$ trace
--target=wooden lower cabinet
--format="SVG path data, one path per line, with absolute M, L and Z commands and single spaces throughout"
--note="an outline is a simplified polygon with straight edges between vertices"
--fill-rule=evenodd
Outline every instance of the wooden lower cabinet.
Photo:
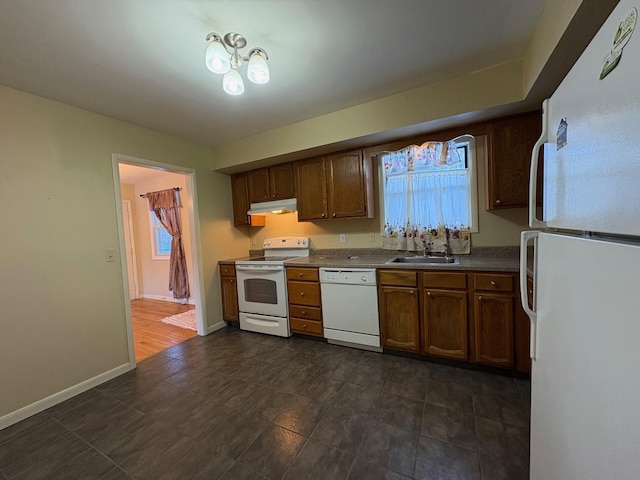
M 423 353 L 434 356 L 464 360 L 469 360 L 468 323 L 467 274 L 463 272 L 434 272 L 422 272 L 423 300 L 422 326 L 423 342 Z
M 488 365 L 513 368 L 514 362 L 514 351 L 513 347 L 514 331 L 514 299 L 513 295 L 485 293 L 475 293 L 474 300 L 475 354 L 476 362 Z
M 424 353 L 435 356 L 465 360 L 469 359 L 468 350 L 467 305 L 467 291 L 444 290 L 424 288 L 423 303 L 424 307 L 422 320 L 424 344 Z
M 381 332 L 381 343 L 384 348 L 388 348 L 413 352 L 420 352 L 419 311 L 419 297 L 417 288 L 389 286 L 380 286 L 378 292 Z
M 322 319 L 321 298 L 321 293 L 318 268 L 305 268 L 291 267 L 286 269 L 289 307 L 290 328 L 293 333 L 299 333 L 316 336 L 324 336 Z
M 379 269 L 378 274 L 378 296 L 382 347 L 389 349 L 418 353 L 430 356 L 459 360 L 526 373 L 530 373 L 528 318 L 519 303 L 518 274 L 499 272 L 427 271 L 390 269 Z
M 223 320 L 228 321 L 239 321 L 239 314 L 237 292 L 237 285 L 236 274 L 234 265 L 220 265 L 221 281 L 222 313 Z
M 520 305 L 517 274 L 488 272 L 474 274 L 473 309 L 473 321 L 474 335 L 473 350 L 476 363 L 505 368 L 513 368 L 515 364 L 515 325 L 517 312 L 523 310 Z

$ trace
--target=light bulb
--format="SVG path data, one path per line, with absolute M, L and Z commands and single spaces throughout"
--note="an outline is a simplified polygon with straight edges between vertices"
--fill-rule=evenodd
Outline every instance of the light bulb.
M 250 81 L 256 84 L 265 84 L 269 82 L 270 78 L 269 69 L 266 61 L 262 53 L 257 49 L 251 56 L 249 62 L 247 72 L 247 76 Z
M 234 95 L 241 95 L 245 91 L 244 84 L 242 78 L 238 72 L 234 69 L 230 69 L 223 77 L 223 89 L 227 94 Z
M 205 61 L 207 68 L 214 73 L 221 74 L 227 73 L 231 68 L 230 56 L 223 46 L 218 40 L 215 40 L 207 47 Z

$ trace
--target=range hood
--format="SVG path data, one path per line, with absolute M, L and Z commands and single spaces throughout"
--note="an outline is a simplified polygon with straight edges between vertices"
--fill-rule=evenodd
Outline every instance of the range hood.
M 274 214 L 278 214 L 291 213 L 297 210 L 297 202 L 295 198 L 290 199 L 271 201 L 250 204 L 250 210 L 246 213 L 249 215 L 260 215 L 264 216 Z

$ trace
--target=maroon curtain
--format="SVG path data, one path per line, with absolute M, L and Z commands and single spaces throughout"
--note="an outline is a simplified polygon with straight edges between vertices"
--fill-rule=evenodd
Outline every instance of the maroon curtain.
M 158 219 L 167 231 L 172 237 L 170 259 L 169 282 L 169 290 L 173 292 L 174 299 L 187 299 L 190 295 L 184 249 L 181 237 L 181 230 L 180 207 L 178 193 L 176 189 L 171 188 L 166 190 L 145 194 L 149 204 L 149 210 L 153 211 Z

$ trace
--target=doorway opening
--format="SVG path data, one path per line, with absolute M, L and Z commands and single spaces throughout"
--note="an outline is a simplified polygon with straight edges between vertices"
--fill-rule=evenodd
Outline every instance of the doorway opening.
M 129 362 L 132 368 L 140 361 L 197 335 L 208 334 L 204 321 L 206 317 L 201 296 L 203 289 L 202 268 L 200 263 L 198 223 L 195 184 L 195 170 L 173 165 L 161 164 L 143 159 L 113 154 L 113 169 L 117 201 L 121 206 L 118 210 L 118 225 L 127 329 L 129 344 Z M 188 279 L 191 296 L 187 299 L 175 299 L 168 289 L 169 277 L 169 258 L 161 244 L 163 237 L 159 235 L 153 213 L 148 210 L 147 200 L 140 195 L 169 188 L 179 189 L 182 236 L 187 264 Z

